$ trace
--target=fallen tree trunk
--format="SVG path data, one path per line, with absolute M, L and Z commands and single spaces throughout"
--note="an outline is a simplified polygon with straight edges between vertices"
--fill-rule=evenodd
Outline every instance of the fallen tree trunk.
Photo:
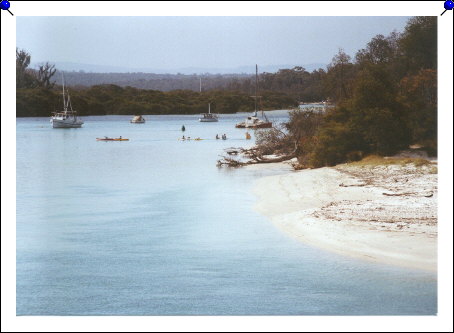
M 286 161 L 296 157 L 296 155 L 297 154 L 293 153 L 292 154 L 280 156 L 281 157 L 271 158 L 259 157 L 253 158 L 253 162 L 254 161 L 257 163 L 274 163 Z
M 276 163 L 286 161 L 296 157 L 296 148 L 292 153 L 280 156 L 273 158 L 265 157 L 259 153 L 259 149 L 255 147 L 248 149 L 240 148 L 236 149 L 234 148 L 229 148 L 227 152 L 229 156 L 230 155 L 236 155 L 239 153 L 250 159 L 246 161 L 242 161 L 221 155 L 222 159 L 217 161 L 217 166 L 219 167 L 223 166 L 234 167 L 238 167 L 246 165 L 258 164 L 271 163 Z

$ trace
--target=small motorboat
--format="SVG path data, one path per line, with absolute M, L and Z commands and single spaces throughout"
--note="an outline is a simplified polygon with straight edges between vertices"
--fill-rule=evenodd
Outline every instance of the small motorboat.
M 129 139 L 127 138 L 122 138 L 121 136 L 118 138 L 111 138 L 107 137 L 101 138 L 96 138 L 97 141 L 129 141 Z
M 142 124 L 145 123 L 145 117 L 144 119 L 141 115 L 137 115 L 133 117 L 130 121 L 130 123 Z

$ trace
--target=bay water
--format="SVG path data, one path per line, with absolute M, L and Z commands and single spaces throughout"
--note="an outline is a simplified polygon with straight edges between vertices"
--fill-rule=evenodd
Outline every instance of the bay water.
M 131 116 L 109 116 L 83 117 L 85 124 L 81 129 L 52 129 L 48 118 L 18 118 L 16 124 L 16 204 L 16 315 L 433 315 L 437 313 L 437 274 L 365 262 L 333 254 L 298 242 L 284 234 L 253 209 L 257 199 L 251 191 L 255 181 L 261 177 L 290 171 L 280 169 L 256 168 L 229 169 L 216 167 L 216 163 L 225 148 L 251 145 L 255 139 L 245 140 L 245 129 L 235 129 L 234 124 L 245 119 L 246 114 L 221 115 L 219 123 L 199 123 L 197 115 L 146 116 L 146 124 L 130 124 Z M 287 111 L 274 111 L 267 114 L 275 121 L 286 121 Z M 130 138 L 122 142 L 100 142 L 95 139 L 104 136 Z M 183 134 L 202 141 L 180 141 Z M 227 134 L 227 140 L 215 140 L 216 135 Z

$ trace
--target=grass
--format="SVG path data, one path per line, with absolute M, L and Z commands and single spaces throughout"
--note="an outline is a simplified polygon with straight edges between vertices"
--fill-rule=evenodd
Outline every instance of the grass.
M 421 158 L 388 158 L 376 155 L 371 155 L 366 157 L 359 161 L 353 162 L 348 163 L 348 165 L 355 166 L 371 166 L 394 165 L 399 165 L 404 166 L 413 163 L 416 167 L 420 167 L 426 165 L 430 165 L 431 163 L 429 160 Z
M 432 174 L 437 174 L 438 172 L 438 170 L 437 166 L 433 166 L 429 169 L 429 173 Z

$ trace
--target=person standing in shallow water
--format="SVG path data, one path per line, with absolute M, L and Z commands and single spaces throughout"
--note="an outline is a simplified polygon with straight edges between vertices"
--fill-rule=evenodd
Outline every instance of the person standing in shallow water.
M 185 130 L 185 126 L 183 125 L 181 129 L 184 133 Z

